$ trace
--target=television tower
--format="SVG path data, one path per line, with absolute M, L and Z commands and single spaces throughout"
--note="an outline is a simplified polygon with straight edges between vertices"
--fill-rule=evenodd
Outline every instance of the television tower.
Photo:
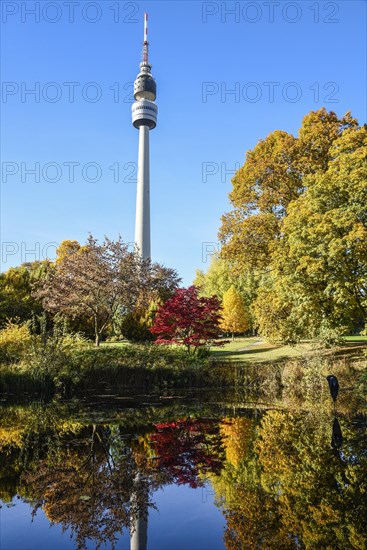
M 142 61 L 140 64 L 140 71 L 134 83 L 134 95 L 135 101 L 132 106 L 132 118 L 133 126 L 139 130 L 138 174 L 137 179 L 136 219 L 135 232 L 135 244 L 142 259 L 151 258 L 150 227 L 150 189 L 149 146 L 149 130 L 156 128 L 158 108 L 155 102 L 156 96 L 156 83 L 151 73 L 151 66 L 148 59 L 148 14 L 144 13 L 144 37 L 142 57 Z

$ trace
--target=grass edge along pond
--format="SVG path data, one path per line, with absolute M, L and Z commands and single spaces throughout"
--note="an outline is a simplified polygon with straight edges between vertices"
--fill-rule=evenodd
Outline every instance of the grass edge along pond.
M 56 341 L 51 340 L 42 343 L 38 340 L 28 342 L 20 356 L 0 365 L 0 393 L 6 396 L 15 396 L 21 393 L 32 395 L 53 395 L 57 393 L 68 396 L 90 391 L 114 393 L 136 390 L 157 391 L 197 388 L 233 388 L 243 391 L 255 391 L 264 395 L 278 396 L 284 388 L 289 392 L 308 394 L 315 385 L 319 386 L 324 383 L 324 377 L 331 372 L 339 376 L 343 384 L 365 390 L 367 386 L 367 372 L 364 341 L 353 340 L 348 342 L 342 347 L 324 351 L 313 349 L 311 343 L 307 342 L 296 347 L 271 345 L 258 338 L 239 339 L 226 345 L 225 349 L 216 349 L 208 354 L 188 355 L 182 348 L 151 345 L 117 344 L 108 344 L 95 348 L 78 339 L 66 338 Z

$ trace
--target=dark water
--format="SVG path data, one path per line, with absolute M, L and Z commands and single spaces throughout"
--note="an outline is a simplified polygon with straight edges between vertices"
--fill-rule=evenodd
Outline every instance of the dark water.
M 240 402 L 233 398 L 224 402 L 212 396 L 195 399 L 138 397 L 134 399 L 106 396 L 87 401 L 55 402 L 47 404 L 14 405 L 4 404 L 0 410 L 0 550 L 43 550 L 85 548 L 107 548 L 145 550 L 201 550 L 262 548 L 277 549 L 298 548 L 367 549 L 367 471 L 366 416 L 364 406 L 345 403 L 336 416 L 328 399 L 311 404 Z

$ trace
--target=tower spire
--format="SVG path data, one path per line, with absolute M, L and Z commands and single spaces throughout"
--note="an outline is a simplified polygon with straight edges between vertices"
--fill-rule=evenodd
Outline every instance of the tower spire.
M 148 40 L 148 14 L 144 12 L 144 35 L 143 48 L 142 61 L 143 65 L 149 65 L 148 58 L 149 51 L 148 50 L 149 45 Z

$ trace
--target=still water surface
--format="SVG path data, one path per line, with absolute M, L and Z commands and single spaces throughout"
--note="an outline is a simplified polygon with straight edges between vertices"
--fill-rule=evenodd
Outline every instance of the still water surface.
M 298 405 L 279 403 L 239 402 L 232 398 L 225 403 L 217 399 L 151 398 L 142 395 L 136 399 L 107 396 L 90 400 L 21 405 L 4 404 L 0 411 L 0 550 L 128 549 L 141 550 L 207 550 L 259 548 L 282 549 L 300 548 L 367 549 L 367 456 L 365 407 L 351 404 L 336 415 L 328 399 L 319 403 Z

